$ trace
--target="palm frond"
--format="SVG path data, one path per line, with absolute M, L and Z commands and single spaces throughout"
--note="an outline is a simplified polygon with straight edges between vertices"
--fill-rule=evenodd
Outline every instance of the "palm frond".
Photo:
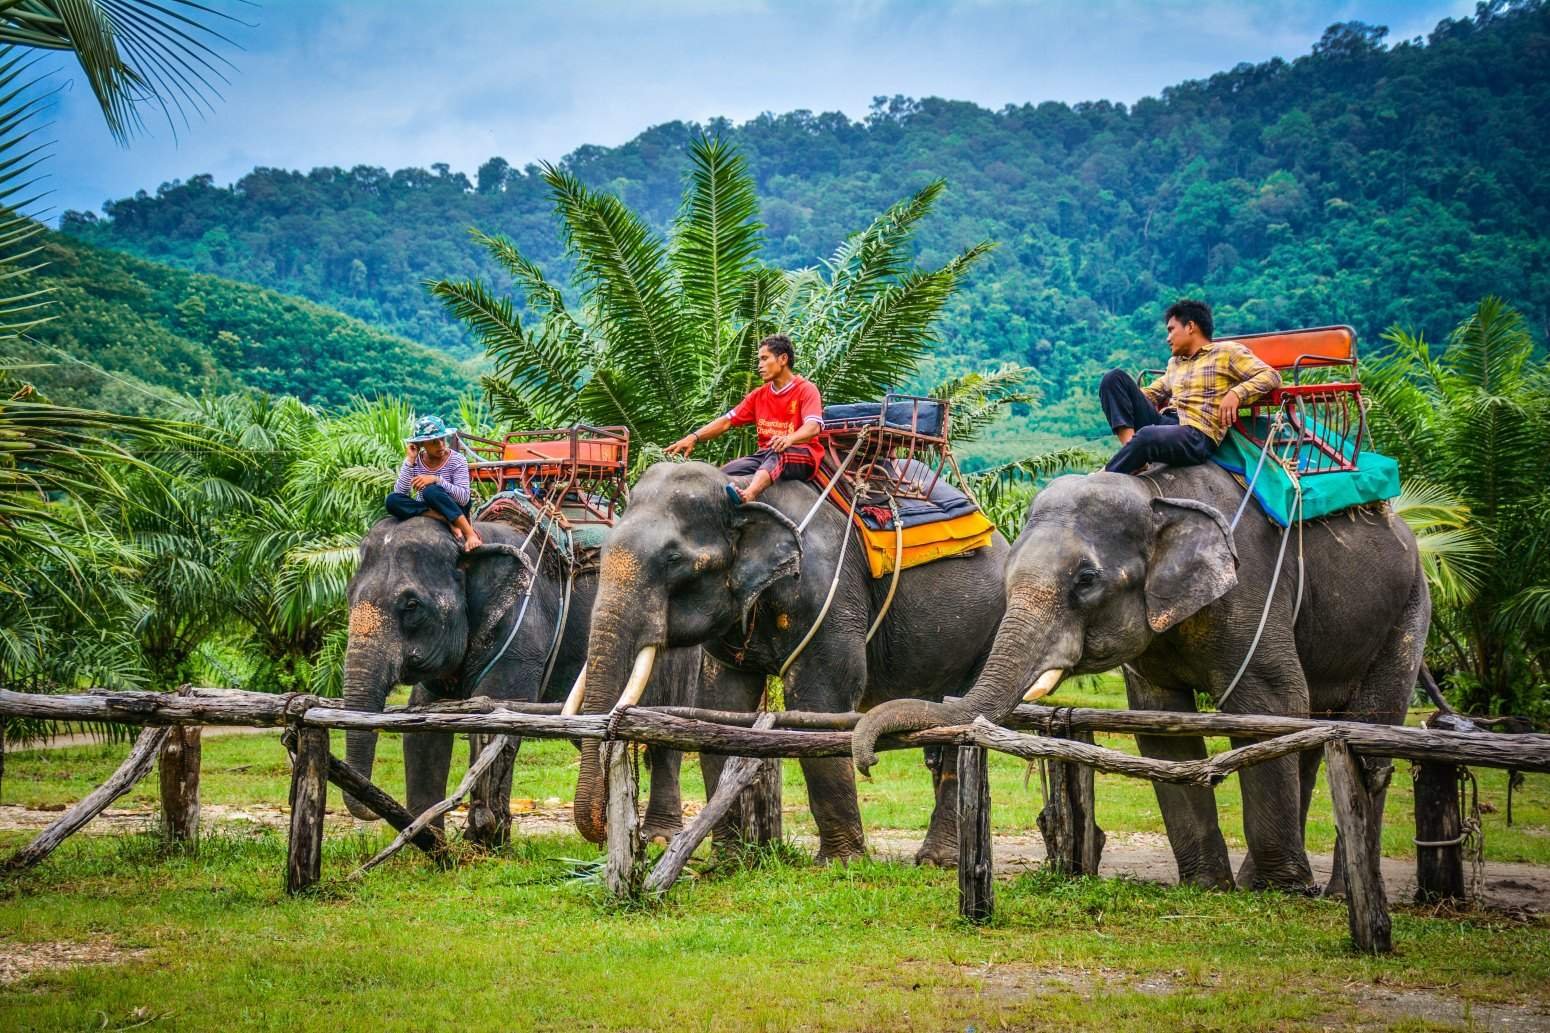
M 662 438 L 689 422 L 688 403 L 697 371 L 696 354 L 684 345 L 685 318 L 673 285 L 666 244 L 636 215 L 614 196 L 588 190 L 570 173 L 553 166 L 544 166 L 544 175 L 563 223 L 567 245 L 576 256 L 578 279 L 587 294 L 595 333 L 603 341 L 602 366 L 617 374 L 601 387 L 629 426 L 647 431 L 652 438 Z
M 949 402 L 952 434 L 955 442 L 963 443 L 975 440 L 981 432 L 1001 418 L 1012 404 L 1032 403 L 1037 397 L 1028 382 L 1034 371 L 1031 367 L 1004 364 L 990 373 L 970 372 L 943 382 L 930 390 L 930 396 Z
M 763 242 L 754 183 L 743 157 L 719 139 L 702 136 L 690 144 L 689 188 L 675 224 L 669 257 L 676 274 L 690 343 L 699 353 L 701 377 L 726 365 L 728 349 L 736 350 L 739 335 L 727 332 L 744 298 L 746 281 L 755 272 L 757 255 Z
M 195 0 L 13 0 L 0 6 L 0 42 L 25 47 L 73 52 L 99 104 L 111 134 L 122 143 L 142 126 L 140 107 L 148 102 L 159 107 L 175 130 L 174 114 L 187 126 L 190 114 L 211 110 L 210 96 L 220 97 L 218 84 L 227 82 L 224 71 L 233 65 L 217 51 L 221 45 L 236 45 L 214 25 L 230 26 L 240 24 L 232 15 Z

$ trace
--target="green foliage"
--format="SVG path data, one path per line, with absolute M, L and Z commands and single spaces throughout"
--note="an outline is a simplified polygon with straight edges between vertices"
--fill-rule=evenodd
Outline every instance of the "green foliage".
M 572 177 L 574 205 L 587 190 L 621 199 L 578 229 L 589 242 L 626 230 L 636 242 L 679 240 L 684 176 L 699 177 L 698 197 L 714 191 L 692 146 L 706 132 L 746 157 L 764 227 L 755 256 L 732 247 L 749 205 L 728 195 L 707 236 L 684 240 L 654 275 L 672 276 L 716 249 L 731 260 L 787 269 L 818 266 L 836 243 L 896 199 L 946 177 L 953 189 L 913 238 L 911 261 L 936 270 L 982 238 L 1003 242 L 941 310 L 938 343 L 915 388 L 1004 362 L 1039 370 L 1045 403 L 994 428 L 976 450 L 988 463 L 1018 456 L 1053 434 L 1068 444 L 1104 435 L 1091 392 L 1104 368 L 1152 366 L 1161 353 L 1160 308 L 1181 293 L 1200 293 L 1213 303 L 1223 330 L 1241 332 L 1350 321 L 1371 346 L 1395 322 L 1439 340 L 1488 292 L 1508 298 L 1541 340 L 1550 326 L 1550 176 L 1550 63 L 1543 59 L 1550 7 L 1532 2 L 1487 5 L 1474 16 L 1443 20 L 1424 41 L 1387 42 L 1372 26 L 1339 25 L 1307 55 L 1247 64 L 1124 106 L 1105 101 L 1013 104 L 996 111 L 946 99 L 881 99 L 864 121 L 802 111 L 761 116 L 741 125 L 665 123 L 616 148 L 584 147 L 551 168 L 490 162 L 474 183 L 446 169 L 258 169 L 226 188 L 202 176 L 108 204 L 105 217 L 67 213 L 66 233 L 158 260 L 304 295 L 410 338 L 466 354 L 484 331 L 423 294 L 423 280 L 496 283 L 508 270 L 496 251 L 466 248 L 464 226 L 496 230 L 555 285 L 581 269 L 553 228 L 554 178 Z M 550 295 L 519 276 L 515 318 L 533 328 L 555 310 Z M 724 279 L 694 277 L 696 320 L 735 304 Z M 556 371 L 549 384 L 564 393 L 581 369 Z M 771 304 L 751 298 L 733 324 Z M 562 290 L 574 312 L 579 293 Z
M 176 404 L 177 395 L 235 391 L 246 386 L 274 394 L 292 394 L 311 404 L 339 407 L 359 396 L 403 396 L 430 410 L 449 411 L 474 382 L 452 359 L 306 301 L 214 277 L 198 275 L 86 245 L 60 234 L 47 234 L 37 257 L 42 266 L 15 281 L 26 291 L 48 290 L 55 319 L 29 330 L 26 339 L 7 346 L 0 341 L 0 355 L 28 356 L 26 377 L 58 402 L 133 412 L 152 412 Z
M 1418 528 L 1434 592 L 1432 655 L 1441 670 L 1449 670 L 1466 706 L 1486 712 L 1521 711 L 1542 705 L 1550 678 L 1550 630 L 1544 620 L 1544 585 L 1550 582 L 1550 497 L 1545 493 L 1550 466 L 1550 368 L 1536 351 L 1520 314 L 1493 296 L 1455 329 L 1441 353 L 1434 355 L 1424 336 L 1395 327 L 1387 335 L 1393 354 L 1365 366 L 1363 378 L 1371 404 L 1370 423 L 1376 445 L 1399 460 L 1408 489 L 1398 508 Z
M 573 315 L 562 292 L 509 241 L 479 233 L 474 236 L 522 289 L 529 320 L 478 280 L 439 280 L 430 289 L 479 336 L 496 368 L 484 381 L 493 415 L 504 423 L 626 425 L 640 448 L 667 444 L 729 409 L 753 386 L 756 343 L 775 329 L 789 333 L 797 349 L 797 366 L 831 403 L 878 397 L 911 376 L 931 345 L 934 324 L 971 265 L 989 251 L 989 244 L 974 244 L 935 270 L 916 267 L 911 246 L 916 226 L 934 207 L 945 187 L 936 181 L 893 206 L 838 248 L 823 268 L 784 273 L 758 264 L 762 238 L 753 183 L 743 158 L 720 140 L 702 137 L 691 142 L 686 190 L 669 238 L 664 239 L 615 195 L 589 190 L 567 170 L 546 166 L 544 174 L 573 264 L 584 317 Z M 1002 405 L 1028 400 L 1020 389 L 1026 370 L 1008 366 L 989 377 L 964 377 L 946 387 L 964 404 L 969 434 L 982 429 Z M 736 435 L 706 447 L 705 458 L 718 458 L 747 445 Z

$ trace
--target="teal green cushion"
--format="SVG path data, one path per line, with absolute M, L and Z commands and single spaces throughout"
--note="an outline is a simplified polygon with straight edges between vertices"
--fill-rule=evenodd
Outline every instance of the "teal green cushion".
M 1371 451 L 1362 451 L 1358 457 L 1355 471 L 1326 472 L 1301 475 L 1302 499 L 1301 519 L 1317 519 L 1354 506 L 1383 501 L 1400 495 L 1400 480 L 1397 462 L 1390 457 Z M 1253 493 L 1262 510 L 1278 526 L 1287 527 L 1297 514 L 1297 484 L 1272 455 L 1266 459 L 1253 483 Z M 1237 430 L 1231 430 L 1212 458 L 1217 464 L 1247 480 L 1253 476 L 1262 450 Z M 1296 466 L 1303 471 L 1317 464 L 1317 451 L 1310 445 L 1303 445 L 1298 452 Z M 1349 457 L 1352 451 L 1352 442 L 1337 438 L 1343 454 Z

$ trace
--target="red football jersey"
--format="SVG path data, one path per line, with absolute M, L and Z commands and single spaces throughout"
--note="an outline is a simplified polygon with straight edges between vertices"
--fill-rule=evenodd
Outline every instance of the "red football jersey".
M 750 392 L 735 408 L 725 414 L 734 426 L 756 425 L 757 447 L 761 450 L 767 449 L 773 437 L 792 433 L 808 421 L 822 422 L 822 404 L 817 387 L 801 376 L 794 376 L 784 389 L 777 392 L 769 382 Z M 797 446 L 797 450 L 808 450 L 816 464 L 822 459 L 823 450 L 817 438 Z

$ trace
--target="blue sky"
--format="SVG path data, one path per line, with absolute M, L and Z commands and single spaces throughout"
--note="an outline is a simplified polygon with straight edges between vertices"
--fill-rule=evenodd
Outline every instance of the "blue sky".
M 1390 26 L 1390 41 L 1426 34 L 1441 18 L 1471 13 L 1474 0 L 986 0 L 789 3 L 718 0 L 523 3 L 486 0 L 270 0 L 252 8 L 223 0 L 247 25 L 230 29 L 241 50 L 227 50 L 235 67 L 212 114 L 175 133 L 148 111 L 147 130 L 126 149 L 114 144 L 73 64 L 55 58 L 57 97 L 49 134 L 56 142 L 51 174 L 53 211 L 99 208 L 103 201 L 206 171 L 227 184 L 257 165 L 307 169 L 322 165 L 426 166 L 441 161 L 468 173 L 496 153 L 516 164 L 558 158 L 585 143 L 617 145 L 653 123 L 727 116 L 739 122 L 765 111 L 839 110 L 860 118 L 875 95 L 944 96 L 992 107 L 1028 101 L 1103 99 L 1131 102 L 1181 80 L 1202 77 L 1242 62 L 1304 53 L 1330 23 L 1353 19 Z

